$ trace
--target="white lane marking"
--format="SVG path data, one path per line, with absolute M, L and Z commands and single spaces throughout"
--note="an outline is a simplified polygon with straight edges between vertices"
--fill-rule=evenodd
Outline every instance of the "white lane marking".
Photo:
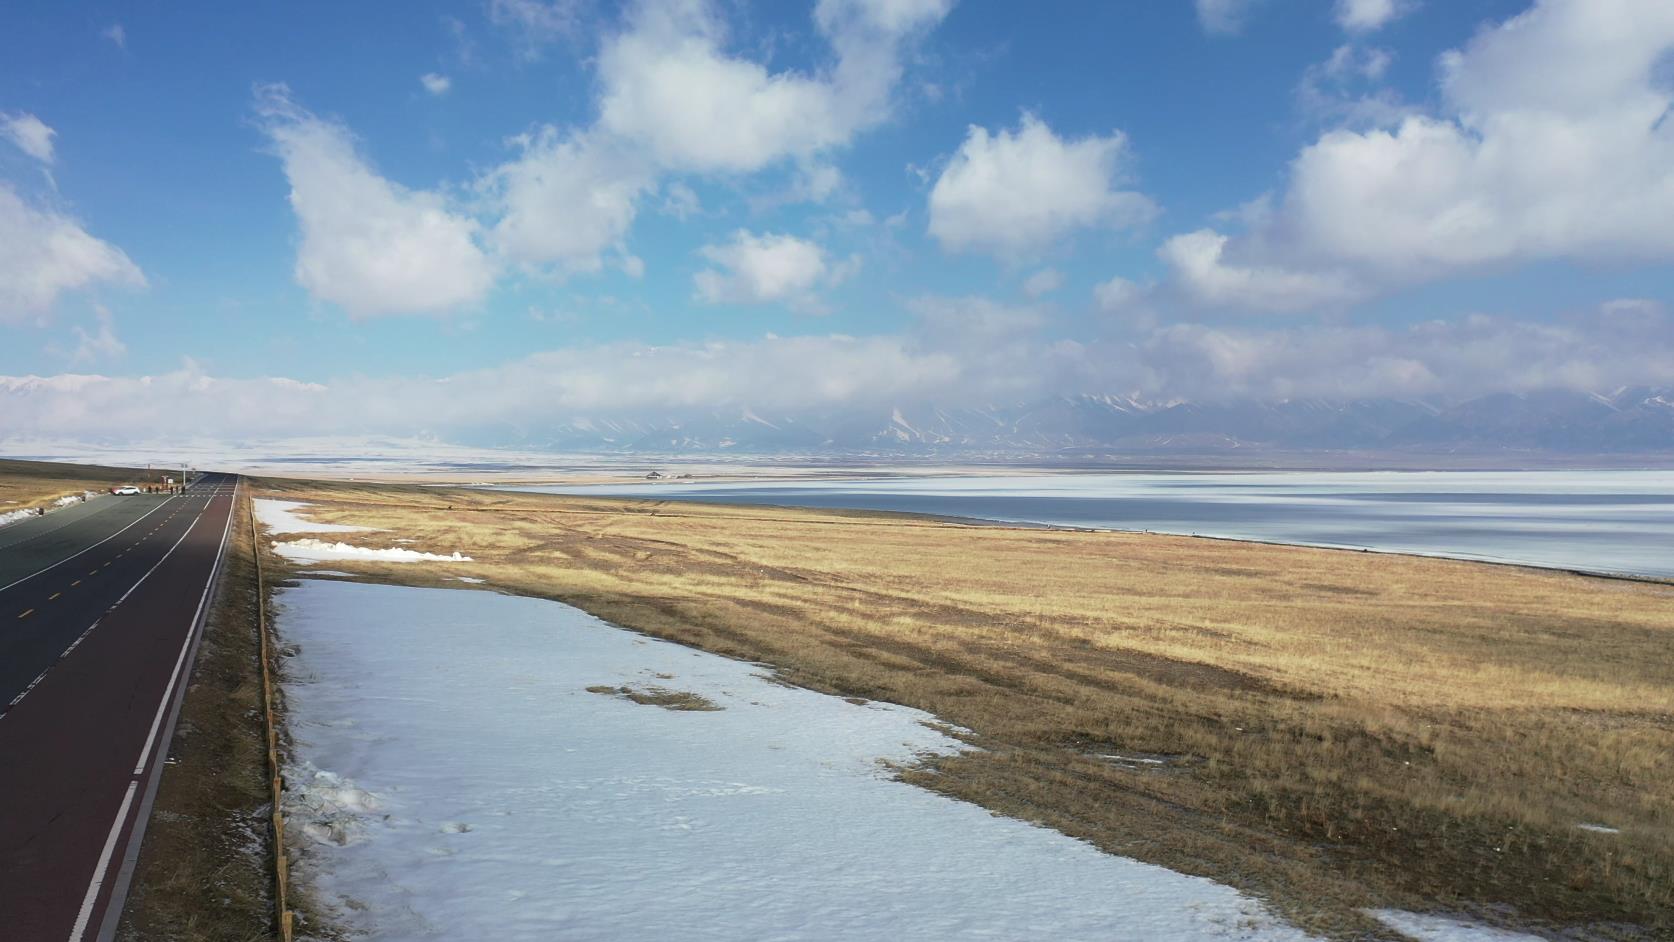
M 101 622 L 104 617 L 112 612 L 161 566 L 190 533 L 197 521 L 195 519 L 186 529 L 182 536 L 158 562 L 137 581 L 114 603 L 64 650 L 54 662 L 61 661 L 69 655 Z M 51 666 L 51 664 L 9 703 L 4 711 L 0 711 L 0 719 L 4 718 L 7 713 L 18 705 L 45 677 Z M 214 569 L 219 569 L 219 555 Z M 223 536 L 223 550 L 225 540 Z
M 69 937 L 70 942 L 79 942 L 85 932 L 95 902 L 102 887 L 122 824 L 127 815 L 139 782 L 130 782 L 118 813 L 109 833 L 91 883 L 85 896 L 76 922 Z
M 6 586 L 0 587 L 0 594 L 8 590 L 55 568 L 90 551 L 122 534 L 165 506 L 173 497 L 167 499 L 122 529 L 100 541 L 74 554 L 20 579 Z
M 25 687 L 8 705 L 7 709 L 14 707 L 45 678 L 48 669 L 44 670 Z
M 136 778 L 130 781 L 125 797 L 115 820 L 84 900 L 80 914 L 69 938 L 69 942 L 80 942 L 87 927 L 92 908 L 101 890 L 118 835 L 126 818 L 148 755 L 153 745 L 161 717 L 177 682 L 185 649 L 177 661 L 174 674 L 171 678 L 141 757 L 134 774 Z M 229 507 L 227 520 L 216 559 L 212 567 L 196 615 L 188 627 L 187 645 L 197 630 L 197 619 L 201 616 L 211 588 L 223 562 L 225 545 L 229 532 L 233 508 Z M 166 559 L 180 545 L 178 541 L 163 558 Z M 199 520 L 195 519 L 187 528 L 187 535 Z M 139 581 L 143 581 L 155 570 L 155 566 Z M 122 596 L 124 600 L 139 583 Z
M 221 564 L 230 527 L 232 512 L 229 508 L 220 547 L 208 577 L 196 611 L 177 659 L 174 670 L 160 703 L 144 748 L 136 765 L 134 775 L 143 774 L 144 767 L 154 746 L 161 721 L 171 698 L 173 690 L 180 677 L 186 654 L 195 635 L 198 623 L 203 614 Z

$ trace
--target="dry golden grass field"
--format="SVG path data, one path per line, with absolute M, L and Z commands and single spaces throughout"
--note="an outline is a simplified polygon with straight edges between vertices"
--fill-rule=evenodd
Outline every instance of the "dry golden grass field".
M 490 589 L 562 600 L 628 628 L 774 666 L 788 682 L 921 708 L 969 730 L 980 750 L 902 773 L 909 781 L 1086 839 L 1107 851 L 1210 877 L 1262 895 L 1304 926 L 1345 938 L 1378 933 L 1360 910 L 1368 905 L 1458 911 L 1522 928 L 1572 927 L 1601 938 L 1667 938 L 1674 929 L 1674 586 L 1442 560 L 1150 535 L 975 526 L 880 514 L 587 499 L 512 493 L 261 480 L 256 494 L 313 501 L 312 520 L 386 528 L 391 533 L 347 535 L 364 546 L 399 535 L 417 549 L 474 556 L 475 562 L 418 566 L 332 562 L 373 579 L 459 587 L 453 575 L 485 577 Z
M 58 498 L 91 490 L 102 490 L 114 485 L 142 482 L 147 472 L 130 469 L 9 459 L 0 459 L 0 512 L 49 505 Z

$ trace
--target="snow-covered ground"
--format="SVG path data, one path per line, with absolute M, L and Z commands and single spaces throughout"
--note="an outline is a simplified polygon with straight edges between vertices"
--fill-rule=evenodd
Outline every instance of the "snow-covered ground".
M 27 508 L 23 509 L 0 512 L 0 527 L 2 527 L 31 517 L 38 516 L 39 512 L 34 508 Z
M 396 547 L 381 548 L 363 547 L 340 542 L 329 542 L 308 538 L 272 543 L 272 549 L 280 555 L 295 562 L 314 563 L 328 561 L 345 561 L 358 560 L 405 563 L 418 562 L 469 562 L 473 559 L 456 551 L 451 554 L 437 554 Z
M 310 506 L 307 502 L 260 498 L 254 500 L 254 507 L 258 520 L 271 534 L 367 532 L 373 528 L 350 525 L 315 522 L 298 515 L 298 511 Z
M 0 512 L 0 528 L 15 523 L 75 504 L 81 503 L 98 496 L 95 492 L 86 491 L 79 495 L 68 495 L 57 499 L 49 507 L 43 508 L 30 507 Z
M 333 542 L 310 538 L 274 542 L 271 547 L 278 554 L 294 562 L 311 563 L 358 560 L 405 563 L 420 562 L 471 562 L 471 558 L 456 551 L 451 554 L 440 554 L 418 551 L 400 547 L 365 547 L 342 542 Z M 255 499 L 255 511 L 258 519 L 270 534 L 352 532 L 378 532 L 372 528 L 349 525 L 312 522 L 297 513 L 311 506 L 305 502 L 268 499 Z M 411 541 L 397 538 L 397 544 Z
M 371 939 L 902 939 L 1299 940 L 1308 938 L 1230 887 L 1100 852 L 1084 843 L 895 781 L 879 762 L 911 763 L 917 754 L 958 749 L 960 743 L 926 726 L 929 714 L 886 704 L 863 704 L 772 683 L 761 668 L 620 630 L 560 603 L 489 593 L 308 580 L 279 594 L 280 633 L 300 650 L 284 669 L 296 764 L 287 775 L 294 832 L 313 837 L 294 873 L 315 888 L 357 932 Z M 588 691 L 588 686 L 660 688 L 700 694 L 724 709 L 679 713 Z

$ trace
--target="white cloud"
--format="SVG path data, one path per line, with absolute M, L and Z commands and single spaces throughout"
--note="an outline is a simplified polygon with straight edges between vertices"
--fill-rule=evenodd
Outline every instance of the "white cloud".
M 180 441 L 212 437 L 239 439 L 334 435 L 473 436 L 491 427 L 552 428 L 580 417 L 664 422 L 752 405 L 792 414 L 877 416 L 879 407 L 929 402 L 949 405 L 1020 402 L 1041 395 L 1116 392 L 1156 399 L 1423 397 L 1443 400 L 1500 391 L 1525 392 L 1554 388 L 1601 392 L 1622 385 L 1674 385 L 1674 330 L 1660 306 L 1639 300 L 1620 301 L 1547 324 L 1477 316 L 1401 327 L 1315 325 L 1276 330 L 1181 324 L 1126 334 L 1114 342 L 1070 343 L 1040 337 L 1046 318 L 1037 308 L 1006 306 L 983 298 L 931 298 L 910 302 L 919 326 L 903 335 L 769 337 L 753 341 L 657 345 L 622 343 L 541 352 L 497 366 L 437 377 L 346 378 L 317 384 L 279 377 L 240 379 L 211 376 L 190 362 L 169 374 L 129 377 L 67 374 L 0 378 L 0 439 L 50 438 Z
M 982 251 L 1007 259 L 1037 253 L 1073 230 L 1094 226 L 1130 227 L 1148 221 L 1157 212 L 1154 203 L 1141 193 L 1119 189 L 1128 146 L 1122 133 L 1071 140 L 1060 138 L 1043 122 L 1026 111 L 1018 129 L 991 134 L 984 127 L 970 126 L 966 139 L 937 179 L 929 198 L 929 232 L 949 251 Z
M 115 23 L 101 31 L 101 36 L 115 44 L 119 49 L 126 49 L 126 34 L 125 29 L 121 23 Z
M 1034 273 L 1023 282 L 1024 293 L 1033 298 L 1037 298 L 1054 292 L 1060 289 L 1064 282 L 1064 277 L 1061 272 L 1051 268 L 1045 268 Z
M 950 5 L 950 0 L 821 0 L 815 11 L 816 23 L 838 54 L 835 66 L 826 73 L 772 72 L 757 62 L 727 53 L 724 25 L 707 2 L 676 0 L 666 3 L 641 3 L 630 16 L 629 29 L 607 40 L 599 55 L 600 127 L 646 147 L 660 165 L 672 169 L 717 172 L 750 172 L 785 158 L 806 158 L 847 143 L 856 132 L 887 117 L 890 91 L 900 75 L 899 47 L 908 36 L 940 20 Z
M 694 277 L 696 296 L 707 303 L 788 303 L 805 310 L 819 308 L 814 293 L 818 287 L 835 285 L 853 273 L 858 260 L 833 264 L 822 246 L 790 235 L 769 233 L 758 235 L 739 229 L 728 243 L 704 246 L 699 253 L 718 267 L 700 271 Z
M 1208 33 L 1220 35 L 1232 35 L 1241 31 L 1248 12 L 1260 0 L 1195 0 L 1195 10 L 1201 27 Z
M 1294 312 L 1327 305 L 1341 305 L 1363 298 L 1364 290 L 1343 273 L 1288 270 L 1280 267 L 1233 263 L 1224 258 L 1229 238 L 1212 230 L 1204 229 L 1168 239 L 1157 253 L 1171 268 L 1184 292 L 1195 302 L 1203 305 L 1268 311 Z
M 496 251 L 514 261 L 531 265 L 554 265 L 560 274 L 597 271 L 603 266 L 603 255 L 612 250 L 625 255 L 624 239 L 635 217 L 639 199 L 653 188 L 654 175 L 633 153 L 624 150 L 607 137 L 595 134 L 564 135 L 549 127 L 521 141 L 522 155 L 494 171 L 482 184 L 502 214 L 491 235 Z
M 357 152 L 349 132 L 340 125 L 319 118 L 293 103 L 283 85 L 258 89 L 258 111 L 291 186 L 290 200 L 302 232 L 294 276 L 313 296 L 338 304 L 354 316 L 446 311 L 480 301 L 495 281 L 495 267 L 477 244 L 478 224 L 452 208 L 438 193 L 408 189 L 377 174 Z
M 1622 385 L 1665 385 L 1674 382 L 1674 334 L 1662 317 L 1614 323 L 1597 316 L 1556 323 L 1531 323 L 1475 314 L 1453 321 L 1430 321 L 1403 328 L 1328 325 L 1278 330 L 1225 329 L 1196 324 L 1177 324 L 1157 330 L 1143 343 L 1144 358 L 1159 370 L 1176 395 L 1274 399 L 1318 396 L 1336 399 L 1389 396 L 1459 398 L 1495 392 L 1530 392 L 1554 388 L 1590 392 L 1608 391 Z
M 1214 278 L 1225 254 L 1248 266 L 1294 273 L 1291 308 L 1311 294 L 1321 305 L 1341 302 L 1347 283 L 1386 287 L 1494 265 L 1558 258 L 1618 262 L 1666 260 L 1674 251 L 1674 121 L 1668 120 L 1674 92 L 1655 72 L 1674 50 L 1674 5 L 1650 0 L 1540 0 L 1525 13 L 1482 31 L 1461 50 L 1442 56 L 1443 113 L 1405 115 L 1387 127 L 1330 130 L 1302 151 L 1291 165 L 1288 187 L 1265 222 L 1231 243 L 1212 243 L 1201 233 L 1189 237 L 1176 261 L 1201 263 L 1197 273 Z
M 425 90 L 432 95 L 439 96 L 446 94 L 451 88 L 452 82 L 448 76 L 437 73 L 427 73 L 420 76 L 420 81 Z
M 103 359 L 118 359 L 127 353 L 127 347 L 115 333 L 113 316 L 106 306 L 95 304 L 96 326 L 94 331 L 90 332 L 79 326 L 73 328 L 77 341 L 77 346 L 71 353 L 71 363 L 93 362 Z
M 1417 4 L 1411 0 L 1337 0 L 1334 15 L 1339 26 L 1349 33 L 1369 33 L 1377 30 L 1412 11 Z
M 53 139 L 57 132 L 31 113 L 0 114 L 0 134 L 26 154 L 42 163 L 50 165 L 54 160 L 54 148 Z
M 0 377 L 0 437 L 115 438 L 183 441 L 207 436 L 249 439 L 254 428 L 260 437 L 389 434 L 413 435 L 475 432 L 493 424 L 553 425 L 584 415 L 639 416 L 659 420 L 753 403 L 788 410 L 846 407 L 925 397 L 962 381 L 960 361 L 946 352 L 917 350 L 909 338 L 834 335 L 659 346 L 626 343 L 543 352 L 491 368 L 426 379 L 349 378 L 322 384 L 279 377 L 236 379 L 208 375 L 192 362 L 171 373 L 131 377 L 76 375 Z
M 143 274 L 122 250 L 89 234 L 78 220 L 56 210 L 30 205 L 8 184 L 0 180 L 0 323 L 21 323 L 48 313 L 62 293 L 84 289 L 102 283 L 141 287 L 146 283 Z

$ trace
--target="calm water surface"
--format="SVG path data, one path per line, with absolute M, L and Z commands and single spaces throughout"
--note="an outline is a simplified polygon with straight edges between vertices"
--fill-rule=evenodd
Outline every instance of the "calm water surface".
M 531 491 L 749 504 L 900 511 L 1063 526 L 1141 530 L 1447 556 L 1614 573 L 1674 577 L 1674 471 L 1532 471 L 1528 472 L 1404 472 L 1124 473 L 919 477 L 786 483 L 675 484 L 519 487 Z

